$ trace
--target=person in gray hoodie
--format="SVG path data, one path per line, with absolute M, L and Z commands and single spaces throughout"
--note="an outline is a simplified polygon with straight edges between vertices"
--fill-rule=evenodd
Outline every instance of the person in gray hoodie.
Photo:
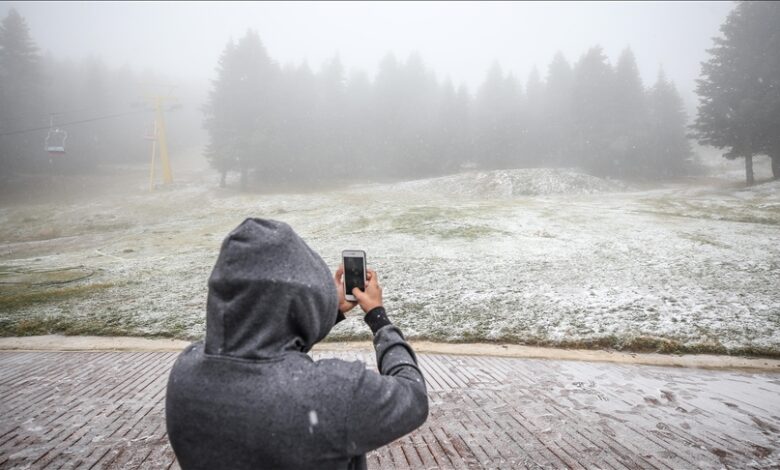
M 382 305 L 382 293 L 376 273 L 370 270 L 365 291 L 353 290 L 372 332 L 379 373 L 367 369 L 363 362 L 334 359 L 314 360 L 307 354 L 356 303 L 345 301 L 340 268 L 333 277 L 323 260 L 284 222 L 248 218 L 226 237 L 209 280 L 205 341 L 189 345 L 178 357 L 170 373 L 166 395 L 166 422 L 169 439 L 181 469 L 367 469 L 365 454 L 412 431 L 424 423 L 428 414 L 428 399 L 424 380 L 414 353 L 400 331 L 389 320 Z

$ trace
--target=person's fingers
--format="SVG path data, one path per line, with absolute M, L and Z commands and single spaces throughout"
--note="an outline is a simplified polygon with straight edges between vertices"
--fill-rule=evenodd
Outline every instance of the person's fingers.
M 366 294 L 362 291 L 356 287 L 352 289 L 352 294 L 360 303 L 360 301 L 365 299 L 366 298 Z
M 375 271 L 369 269 L 368 272 L 369 276 L 368 281 L 369 279 L 370 284 L 378 284 L 378 277 Z
M 344 272 L 344 268 L 343 264 L 340 264 L 335 273 L 334 278 L 335 279 L 337 283 L 341 283 L 341 280 Z

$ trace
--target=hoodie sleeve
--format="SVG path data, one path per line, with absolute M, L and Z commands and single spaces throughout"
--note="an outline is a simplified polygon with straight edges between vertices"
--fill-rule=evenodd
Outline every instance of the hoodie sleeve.
M 372 327 L 379 374 L 373 371 L 363 369 L 357 383 L 349 409 L 347 428 L 347 442 L 350 453 L 354 455 L 360 455 L 389 443 L 421 426 L 428 417 L 428 400 L 424 378 L 417 364 L 416 356 L 398 328 L 390 323 L 382 307 L 378 307 L 366 315 L 366 321 Z M 374 322 L 371 318 L 379 318 L 383 320 Z

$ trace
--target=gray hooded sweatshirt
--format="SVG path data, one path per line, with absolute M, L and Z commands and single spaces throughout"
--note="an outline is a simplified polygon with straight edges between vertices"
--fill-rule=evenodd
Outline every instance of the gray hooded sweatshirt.
M 166 420 L 169 439 L 182 469 L 331 469 L 366 468 L 365 453 L 384 445 L 418 428 L 427 418 L 428 406 L 425 384 L 413 351 L 397 327 L 391 324 L 380 306 L 364 317 L 373 333 L 379 374 L 366 368 L 365 363 L 330 359 L 315 361 L 305 353 L 326 336 L 342 315 L 338 314 L 337 293 L 330 271 L 322 259 L 283 222 L 248 218 L 225 239 L 209 281 L 206 340 L 189 346 L 178 357 L 169 376 L 166 400 Z

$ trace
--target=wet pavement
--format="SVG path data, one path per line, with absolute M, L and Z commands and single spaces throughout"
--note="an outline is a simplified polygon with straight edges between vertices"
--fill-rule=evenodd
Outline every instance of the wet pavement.
M 431 416 L 422 428 L 369 455 L 370 468 L 603 468 L 607 469 L 780 468 L 780 373 L 731 370 L 713 370 L 574 361 L 429 354 L 418 355 L 428 384 Z M 0 352 L 0 468 L 178 468 L 165 433 L 164 402 L 167 374 L 177 354 L 168 352 Z M 371 351 L 319 352 L 314 356 L 363 360 L 372 366 L 374 359 Z

